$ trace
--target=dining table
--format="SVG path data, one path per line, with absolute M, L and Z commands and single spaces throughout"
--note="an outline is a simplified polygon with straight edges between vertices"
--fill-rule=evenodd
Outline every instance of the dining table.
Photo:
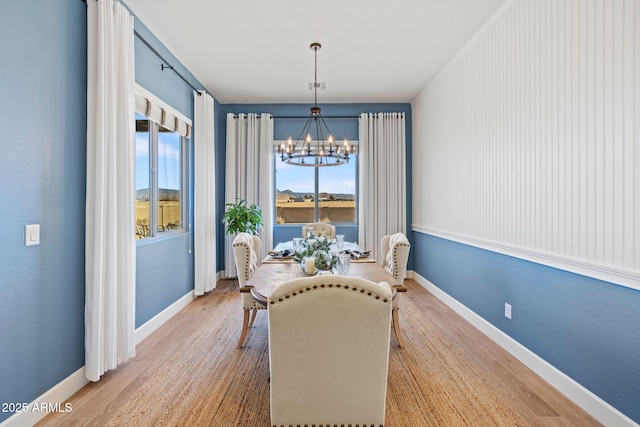
M 276 287 L 283 283 L 297 278 L 308 277 L 302 270 L 299 262 L 289 262 L 288 260 L 284 262 L 263 262 L 252 274 L 245 284 L 244 289 L 251 292 L 254 298 L 260 302 L 265 303 Z M 396 291 L 403 291 L 404 289 L 400 283 L 380 265 L 374 262 L 363 262 L 359 263 L 351 263 L 347 276 L 363 278 L 377 283 L 384 282 L 388 283 L 394 295 Z M 325 275 L 332 275 L 332 271 L 328 270 L 319 272 L 316 274 Z
M 332 239 L 329 246 L 332 256 L 336 256 L 338 252 L 344 251 L 352 253 L 351 259 L 351 263 L 375 263 L 375 259 L 371 250 L 363 250 L 357 243 L 344 241 L 344 246 L 340 249 L 338 249 L 334 238 Z M 289 250 L 293 251 L 293 241 L 285 241 L 277 244 L 271 252 L 263 259 L 262 263 L 299 263 L 291 256 L 281 256 L 282 251 Z

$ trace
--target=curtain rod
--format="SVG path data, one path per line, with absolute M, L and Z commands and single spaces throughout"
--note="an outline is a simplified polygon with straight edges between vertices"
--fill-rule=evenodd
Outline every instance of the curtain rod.
M 283 116 L 271 115 L 271 118 L 276 119 L 307 119 L 310 117 L 308 116 Z M 361 116 L 322 116 L 323 118 L 328 119 L 357 119 Z M 239 114 L 233 113 L 233 114 L 236 118 Z M 260 119 L 260 117 L 258 114 L 257 118 Z M 241 114 L 245 114 L 247 113 L 243 113 Z
M 182 76 L 157 50 L 145 39 L 134 29 L 135 36 L 143 42 L 160 60 L 165 63 L 160 65 L 162 70 L 168 69 L 172 70 L 176 74 L 201 97 L 200 89 L 198 89 Z M 82 0 L 82 2 L 86 3 L 86 0 Z M 207 94 L 208 93 L 205 88 L 204 90 Z
M 308 114 L 307 116 L 280 116 L 274 115 L 271 117 L 279 119 L 307 119 L 309 118 Z M 329 119 L 356 119 L 360 117 L 361 116 L 324 116 L 323 114 L 322 118 Z
M 164 64 L 161 64 L 161 68 L 164 72 L 165 69 L 170 69 L 198 94 L 198 96 L 202 96 L 200 90 L 198 89 L 187 80 L 175 69 L 173 65 L 172 65 L 143 37 L 134 29 L 135 36 L 143 42 L 160 60 L 164 62 Z

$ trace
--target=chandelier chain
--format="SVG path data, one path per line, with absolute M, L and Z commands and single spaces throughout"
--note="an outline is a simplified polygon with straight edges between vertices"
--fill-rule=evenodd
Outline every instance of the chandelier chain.
M 318 48 L 314 48 L 314 98 L 314 103 L 317 108 L 317 59 L 317 54 Z

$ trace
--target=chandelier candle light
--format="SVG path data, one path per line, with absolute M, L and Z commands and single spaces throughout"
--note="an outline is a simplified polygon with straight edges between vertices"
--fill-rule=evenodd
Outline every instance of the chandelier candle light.
M 314 42 L 309 46 L 314 52 L 314 66 L 315 70 L 314 81 L 314 107 L 310 107 L 311 113 L 298 138 L 295 142 L 290 137 L 285 145 L 284 141 L 280 147 L 281 160 L 286 163 L 299 166 L 321 167 L 326 166 L 337 166 L 348 163 L 350 154 L 354 154 L 354 145 L 349 145 L 346 138 L 343 144 L 337 144 L 321 114 L 321 110 L 317 103 L 317 52 L 322 47 L 320 43 Z M 311 134 L 315 130 L 315 137 Z

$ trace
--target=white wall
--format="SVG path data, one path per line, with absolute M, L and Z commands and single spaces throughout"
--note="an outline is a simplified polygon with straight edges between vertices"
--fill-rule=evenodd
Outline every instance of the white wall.
M 413 100 L 413 226 L 415 230 L 479 246 L 640 289 L 640 0 L 516 0 L 507 3 L 428 86 Z

